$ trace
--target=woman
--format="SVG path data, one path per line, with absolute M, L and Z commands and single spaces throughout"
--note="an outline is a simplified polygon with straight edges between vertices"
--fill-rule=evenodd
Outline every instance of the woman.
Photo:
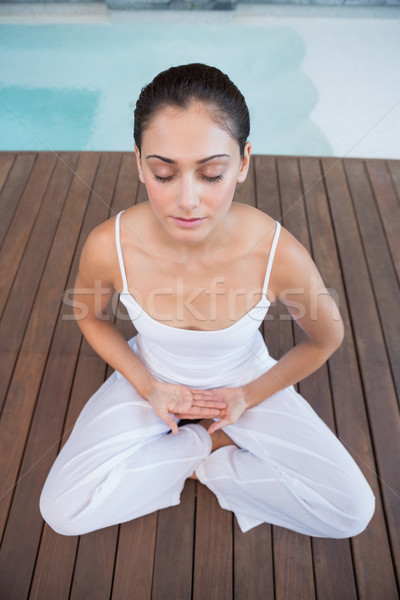
M 87 403 L 51 471 L 41 496 L 41 513 L 54 530 L 65 535 L 81 534 L 126 521 L 178 503 L 186 479 L 193 476 L 213 490 L 222 508 L 233 511 L 243 532 L 265 521 L 313 536 L 341 538 L 357 535 L 366 527 L 374 511 L 374 497 L 364 477 L 340 442 L 292 386 L 319 368 L 342 343 L 343 327 L 336 304 L 328 293 L 308 252 L 277 222 L 256 208 L 232 202 L 237 183 L 245 181 L 250 161 L 249 114 L 243 95 L 220 70 L 199 63 L 167 69 L 142 90 L 136 106 L 134 132 L 136 157 L 140 180 L 146 185 L 149 201 L 131 207 L 94 229 L 83 248 L 75 291 L 75 317 L 84 335 L 95 351 L 116 370 Z M 270 356 L 259 330 L 272 299 L 280 297 L 307 337 L 277 361 Z M 139 334 L 127 342 L 103 313 L 116 289 Z M 92 292 L 101 288 L 100 297 Z

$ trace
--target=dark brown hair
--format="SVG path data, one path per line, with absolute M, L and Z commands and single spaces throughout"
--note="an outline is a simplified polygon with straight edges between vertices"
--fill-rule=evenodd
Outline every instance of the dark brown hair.
M 227 131 L 239 144 L 241 159 L 244 155 L 244 147 L 250 132 L 250 120 L 248 108 L 244 97 L 236 86 L 227 75 L 215 67 L 199 63 L 192 63 L 170 68 L 158 74 L 151 83 L 142 88 L 134 113 L 134 139 L 140 153 L 143 133 L 149 125 L 152 118 L 160 109 L 172 106 L 187 108 L 193 100 L 202 102 L 208 109 L 212 118 L 222 129 Z

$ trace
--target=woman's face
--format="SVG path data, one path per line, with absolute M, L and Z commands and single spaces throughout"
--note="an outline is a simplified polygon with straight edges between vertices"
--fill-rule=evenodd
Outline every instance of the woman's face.
M 241 159 L 238 142 L 227 132 L 214 123 L 205 106 L 199 103 L 193 103 L 186 109 L 168 107 L 155 114 L 142 138 L 141 158 L 135 145 L 135 149 L 140 179 L 145 184 L 152 209 L 159 222 L 170 236 L 178 241 L 199 242 L 205 239 L 223 220 L 230 208 L 237 183 L 245 180 L 248 171 L 251 145 L 247 142 L 243 160 Z

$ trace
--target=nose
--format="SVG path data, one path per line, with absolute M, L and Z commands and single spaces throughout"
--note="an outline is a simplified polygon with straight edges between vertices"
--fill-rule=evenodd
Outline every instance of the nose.
M 182 177 L 180 186 L 178 192 L 177 202 L 177 206 L 181 209 L 186 210 L 191 210 L 196 207 L 200 205 L 200 200 L 197 188 L 196 183 L 193 178 L 189 175 Z

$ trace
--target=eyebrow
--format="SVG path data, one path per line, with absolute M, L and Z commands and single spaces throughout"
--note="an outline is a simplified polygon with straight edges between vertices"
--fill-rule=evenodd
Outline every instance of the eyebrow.
M 172 159 L 160 156 L 160 155 L 153 154 L 151 155 L 146 156 L 146 159 L 153 158 L 157 158 L 167 163 L 172 164 L 176 164 L 176 161 Z M 215 158 L 225 157 L 230 158 L 230 155 L 226 154 L 217 154 L 197 161 L 197 164 L 202 164 Z

